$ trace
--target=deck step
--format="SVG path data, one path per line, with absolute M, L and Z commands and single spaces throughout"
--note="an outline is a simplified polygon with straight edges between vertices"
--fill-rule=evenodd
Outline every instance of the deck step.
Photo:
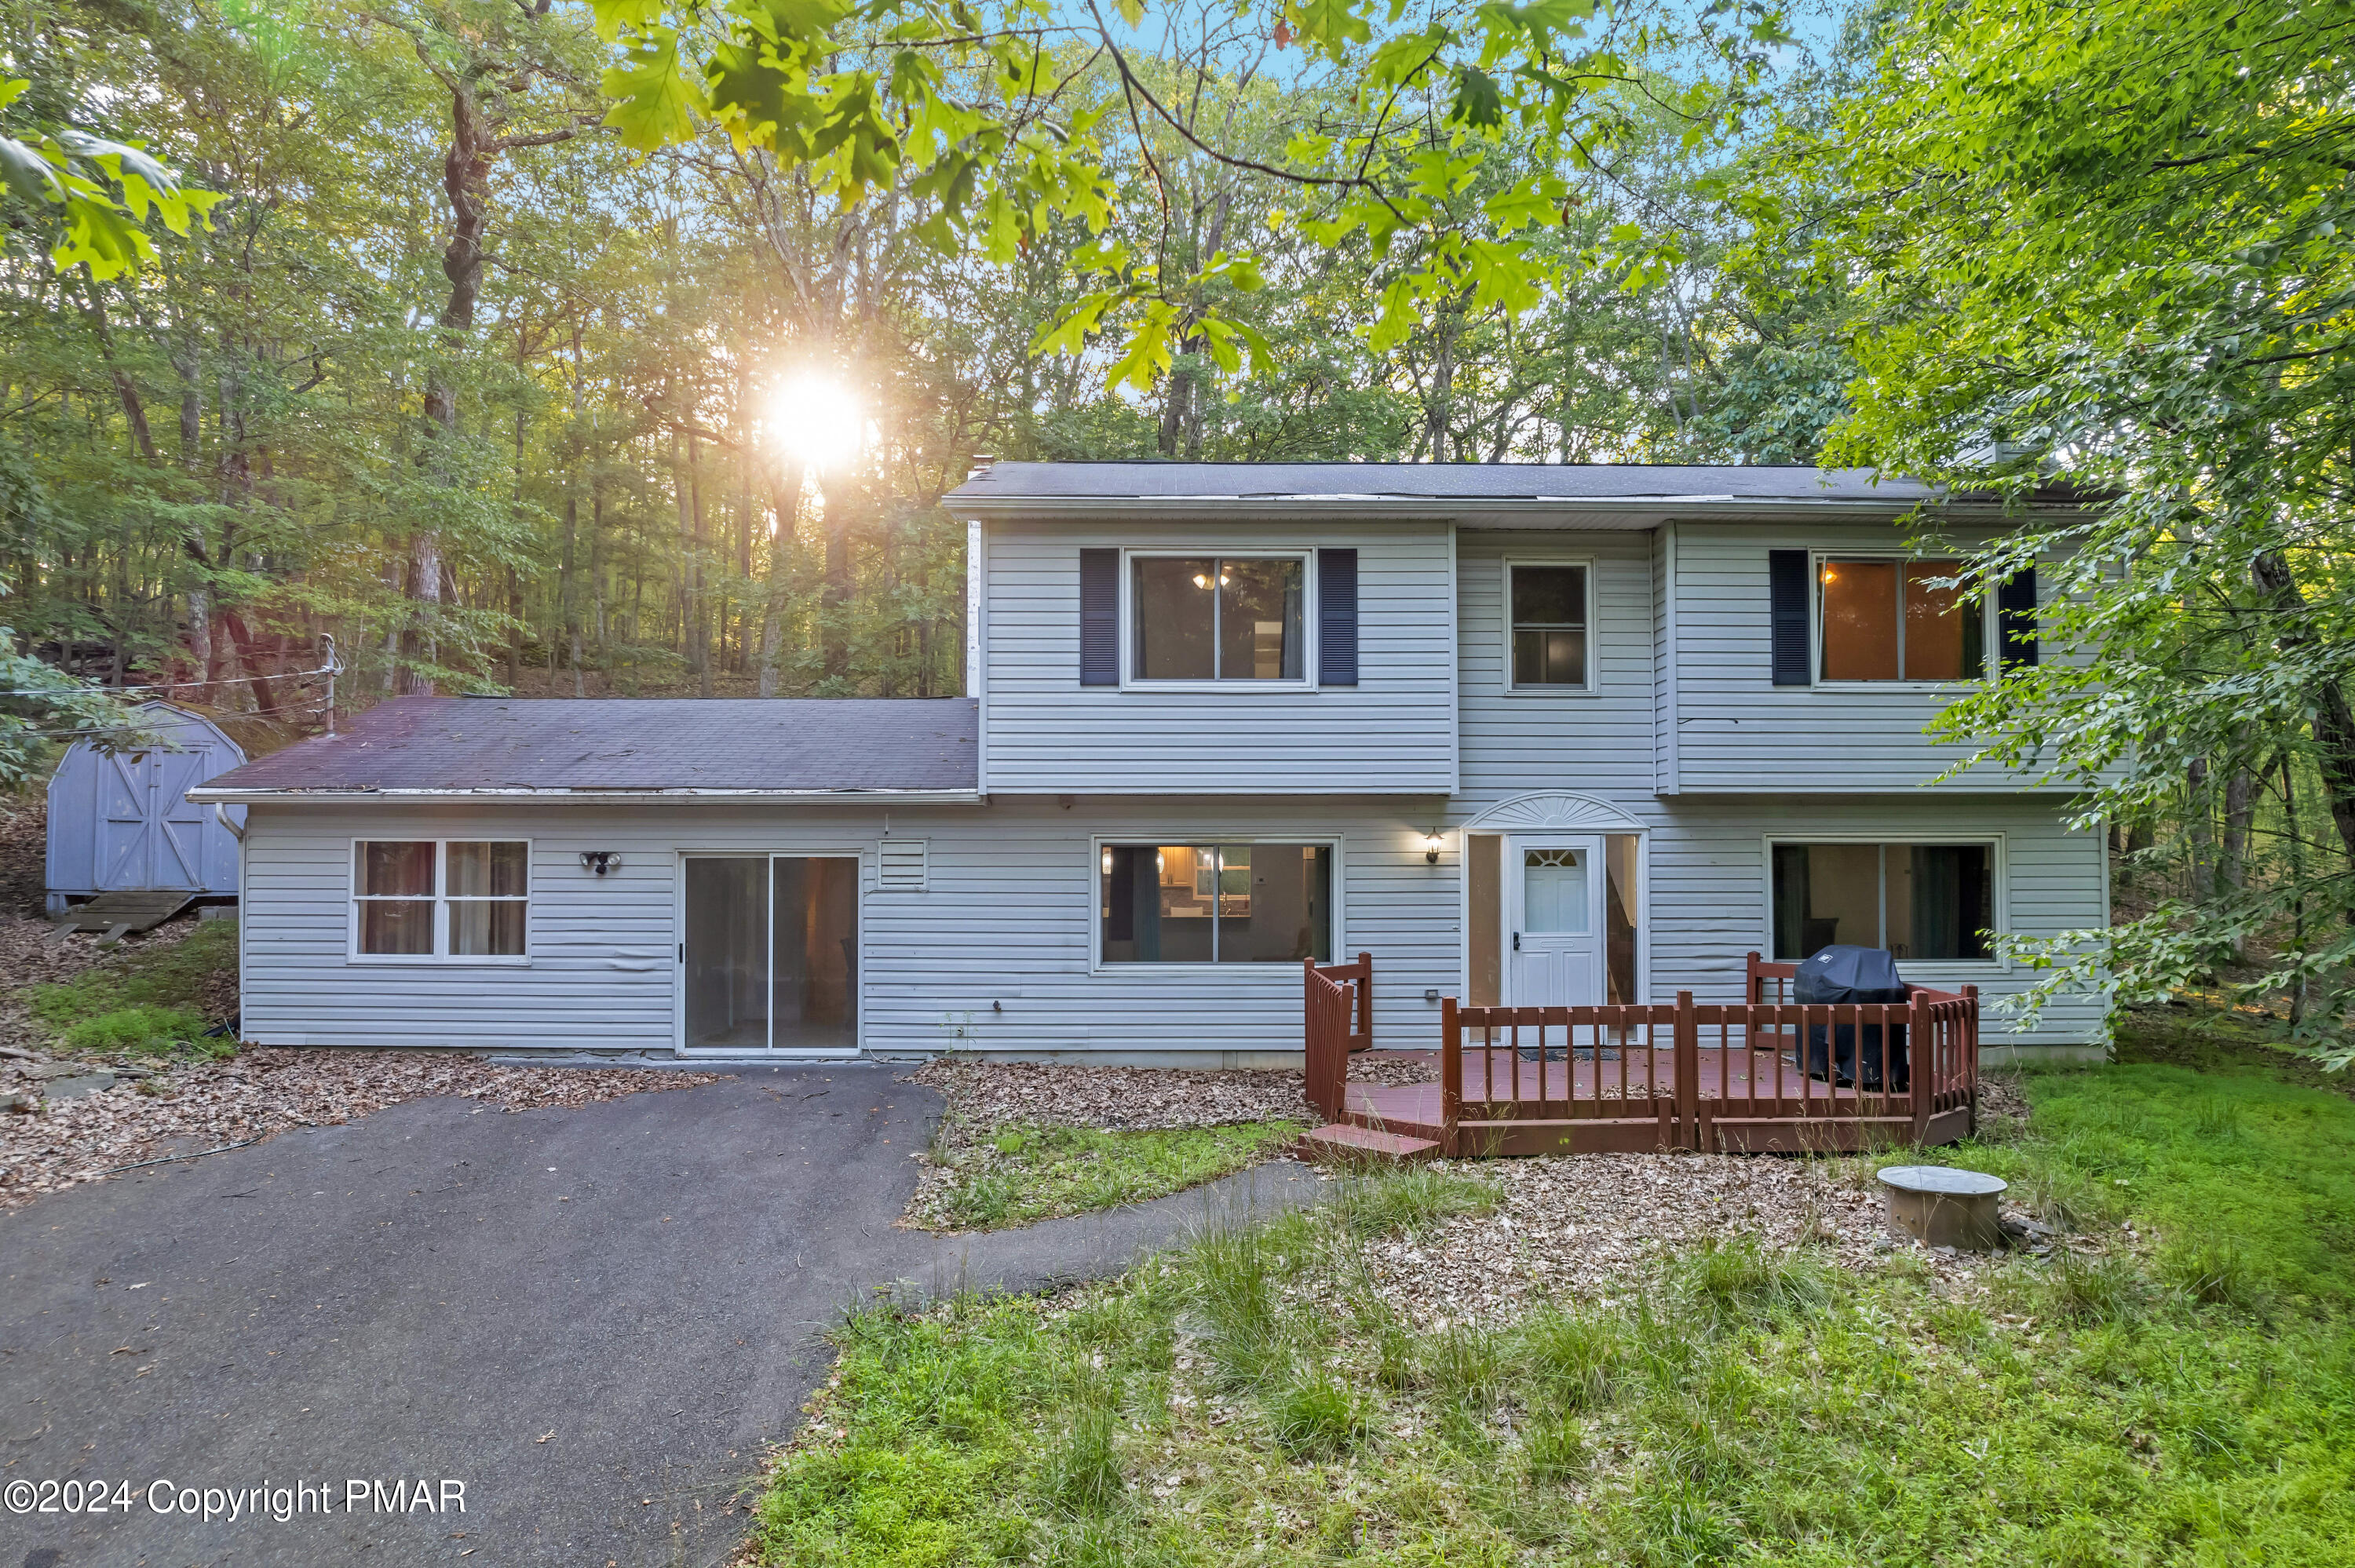
M 1299 1145 L 1300 1157 L 1319 1164 L 1370 1166 L 1396 1166 L 1436 1158 L 1442 1150 L 1438 1140 L 1373 1129 L 1338 1122 L 1311 1130 L 1302 1136 Z

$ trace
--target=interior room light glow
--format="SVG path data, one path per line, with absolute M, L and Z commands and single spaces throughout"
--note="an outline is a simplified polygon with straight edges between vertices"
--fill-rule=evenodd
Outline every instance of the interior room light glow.
M 789 457 L 821 471 L 841 468 L 855 461 L 865 445 L 865 417 L 848 388 L 834 377 L 811 371 L 793 375 L 772 389 L 767 398 L 765 429 L 768 440 Z

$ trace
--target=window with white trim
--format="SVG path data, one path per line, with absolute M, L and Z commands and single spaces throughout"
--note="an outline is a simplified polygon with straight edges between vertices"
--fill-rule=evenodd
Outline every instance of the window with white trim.
M 528 841 L 356 841 L 353 853 L 353 953 L 361 958 L 421 960 L 442 959 L 479 961 L 524 959 L 527 955 L 529 849 Z
M 1507 595 L 1509 619 L 1509 683 L 1514 690 L 1583 690 L 1589 685 L 1589 570 L 1583 564 L 1513 562 L 1507 564 Z
M 1100 851 L 1100 958 L 1103 963 L 1242 964 L 1330 961 L 1333 951 L 1333 844 L 1293 842 L 1173 844 L 1105 844 Z
M 1129 560 L 1130 679 L 1140 682 L 1232 682 L 1305 681 L 1306 674 L 1306 555 L 1266 556 L 1133 556 Z
M 1991 597 L 1983 591 L 1954 584 L 1967 565 L 1960 559 L 1838 558 L 1819 558 L 1817 567 L 1819 631 L 1818 667 L 1820 681 L 1935 683 L 1985 678 Z
M 1997 854 L 1993 842 L 1953 843 L 1888 842 L 1773 843 L 1771 853 L 1774 959 L 1795 962 L 1834 944 L 1885 948 L 1900 960 L 1987 961 L 1993 957 L 1990 938 L 1997 923 L 1995 890 Z

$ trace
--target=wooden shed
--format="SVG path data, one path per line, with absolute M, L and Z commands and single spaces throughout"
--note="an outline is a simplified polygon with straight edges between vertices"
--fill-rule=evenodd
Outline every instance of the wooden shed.
M 195 897 L 235 897 L 239 891 L 239 839 L 244 820 L 243 807 L 225 807 L 230 827 L 211 808 L 188 802 L 186 791 L 247 761 L 241 747 L 199 714 L 157 700 L 139 707 L 140 721 L 167 744 L 109 752 L 86 740 L 72 745 L 48 785 L 47 904 L 53 914 L 75 901 L 114 891 L 181 890 Z

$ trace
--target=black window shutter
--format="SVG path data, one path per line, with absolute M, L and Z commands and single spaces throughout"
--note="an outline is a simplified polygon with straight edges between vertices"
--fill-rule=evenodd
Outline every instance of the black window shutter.
M 1320 549 L 1317 553 L 1318 578 L 1318 684 L 1351 687 L 1359 683 L 1358 550 L 1350 549 Z
M 1998 588 L 1998 603 L 2001 665 L 2005 669 L 2036 665 L 2040 658 L 2036 618 L 2038 600 L 2036 568 L 2028 567 L 2012 574 Z
M 1081 606 L 1080 651 L 1080 684 L 1086 686 L 1119 684 L 1119 550 L 1111 548 L 1087 548 L 1080 551 Z
M 1808 555 L 1806 550 L 1770 550 L 1768 554 L 1771 612 L 1772 681 L 1776 686 L 1810 684 L 1809 622 L 1810 619 Z

